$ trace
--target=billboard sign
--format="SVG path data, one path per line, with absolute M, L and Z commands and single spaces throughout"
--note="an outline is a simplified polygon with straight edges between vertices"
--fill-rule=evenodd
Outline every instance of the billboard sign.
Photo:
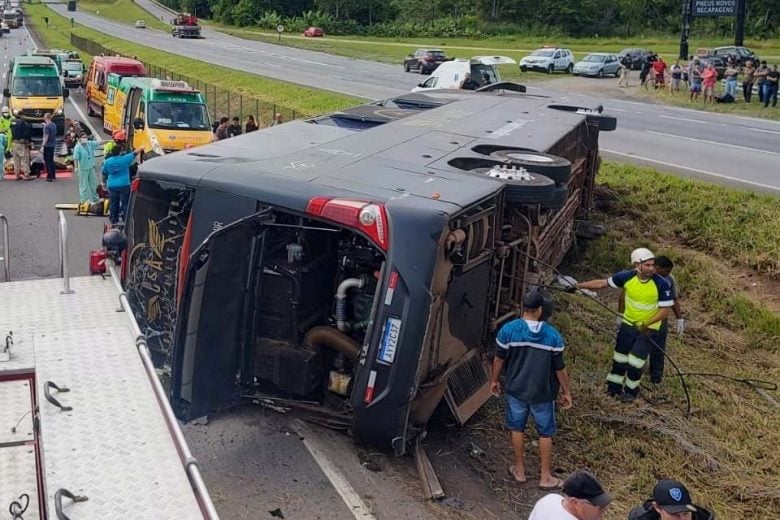
M 692 13 L 694 17 L 714 17 L 737 16 L 739 0 L 692 0 Z

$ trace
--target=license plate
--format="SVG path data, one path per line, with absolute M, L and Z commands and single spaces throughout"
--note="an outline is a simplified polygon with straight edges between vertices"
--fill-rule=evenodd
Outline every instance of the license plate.
M 396 353 L 396 349 L 400 335 L 400 330 L 402 322 L 401 320 L 394 318 L 388 318 L 385 325 L 379 351 L 378 360 L 384 363 L 393 364 Z
M 43 128 L 43 123 L 32 123 L 32 128 Z

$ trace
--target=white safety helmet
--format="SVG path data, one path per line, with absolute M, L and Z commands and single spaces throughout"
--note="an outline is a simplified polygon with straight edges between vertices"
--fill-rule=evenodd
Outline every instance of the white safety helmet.
M 631 252 L 631 264 L 640 264 L 644 262 L 655 258 L 653 252 L 646 248 L 638 248 Z
M 10 111 L 8 106 L 3 106 L 1 110 L 2 114 L 10 114 Z

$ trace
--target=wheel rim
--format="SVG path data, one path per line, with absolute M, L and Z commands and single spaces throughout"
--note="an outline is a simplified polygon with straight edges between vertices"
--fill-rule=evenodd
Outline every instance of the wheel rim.
M 553 159 L 549 157 L 523 152 L 518 152 L 516 153 L 510 153 L 506 155 L 506 157 L 512 159 L 520 161 L 542 163 L 552 163 Z

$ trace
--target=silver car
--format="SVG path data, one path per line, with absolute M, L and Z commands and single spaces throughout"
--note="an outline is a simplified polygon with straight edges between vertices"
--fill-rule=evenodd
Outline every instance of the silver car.
M 592 53 L 585 56 L 582 60 L 575 63 L 573 70 L 573 75 L 581 75 L 603 77 L 607 75 L 613 75 L 618 76 L 620 68 L 620 64 L 616 55 L 603 53 Z

